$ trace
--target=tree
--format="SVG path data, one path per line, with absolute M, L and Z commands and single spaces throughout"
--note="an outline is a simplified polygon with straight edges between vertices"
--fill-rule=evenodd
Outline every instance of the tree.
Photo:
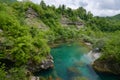
M 18 1 L 16 0 L 0 0 L 1 3 L 5 2 L 3 3 L 10 3 Z
M 43 9 L 46 9 L 47 7 L 44 1 L 42 0 L 41 0 L 40 5 Z

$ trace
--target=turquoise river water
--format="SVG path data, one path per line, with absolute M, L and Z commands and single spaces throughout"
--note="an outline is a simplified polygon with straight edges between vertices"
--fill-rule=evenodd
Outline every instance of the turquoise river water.
M 52 49 L 51 52 L 52 55 L 54 59 L 54 63 L 55 65 L 54 69 L 46 71 L 41 72 L 40 76 L 51 77 L 51 78 L 47 80 L 120 80 L 120 78 L 116 76 L 108 74 L 97 73 L 92 69 L 91 65 L 92 61 L 87 54 L 88 52 L 88 51 L 85 47 L 78 45 L 74 44 L 70 45 L 71 44 L 64 44 L 66 45 L 62 45 L 58 47 Z

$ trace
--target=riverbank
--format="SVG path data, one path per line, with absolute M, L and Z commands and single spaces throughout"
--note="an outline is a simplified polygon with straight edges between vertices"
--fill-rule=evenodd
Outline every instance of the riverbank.
M 49 48 L 54 48 L 64 44 L 67 44 L 76 43 L 89 49 L 90 50 L 92 50 L 92 44 L 88 42 L 86 42 L 82 40 L 79 40 L 69 39 L 65 41 L 64 40 L 60 40 L 56 41 L 53 43 L 49 43 L 47 44 L 51 47 Z
M 98 72 L 104 73 L 105 74 L 109 74 L 120 75 L 120 63 L 119 63 L 115 61 L 113 61 L 115 60 L 110 58 L 108 59 L 98 59 L 95 61 L 94 61 L 93 65 L 92 65 L 94 69 Z
M 83 50 L 83 46 L 80 46 L 72 44 L 68 45 L 69 44 L 65 44 L 60 46 L 59 46 L 51 49 L 51 54 L 54 58 L 54 63 L 55 61 L 54 66 L 55 66 L 53 70 L 51 71 L 50 71 L 39 73 L 39 76 L 43 76 L 47 79 L 44 80 L 49 80 L 51 77 L 51 80 L 53 79 L 55 80 L 59 77 L 62 80 L 81 80 L 83 77 L 88 80 L 115 80 L 117 79 L 110 76 L 106 76 L 101 74 L 102 75 L 97 74 L 94 70 L 91 65 L 90 56 L 89 58 L 88 54 L 83 54 L 87 52 Z M 103 76 L 103 78 L 100 77 Z
M 53 74 L 58 76 L 57 77 L 56 80 L 59 76 L 61 72 L 60 72 L 61 70 L 58 68 L 63 68 L 63 66 L 67 64 L 70 65 L 69 63 L 69 58 L 70 58 L 69 54 L 65 54 L 68 53 L 70 53 L 72 56 L 71 55 L 72 59 L 71 61 L 70 59 L 70 63 L 72 61 L 77 61 L 74 59 L 77 59 L 79 57 L 80 59 L 80 52 L 78 57 L 78 54 L 79 53 L 74 53 L 71 51 L 70 50 L 72 49 L 67 50 L 69 49 L 66 49 L 74 46 L 70 44 L 72 42 L 68 42 L 65 44 L 66 43 L 58 44 L 57 45 L 57 46 L 52 47 L 52 50 L 56 50 L 51 52 L 53 57 L 54 57 L 55 64 L 54 62 L 55 67 L 58 67 L 57 70 L 60 70 L 60 71 L 56 72 L 56 70 L 55 72 L 53 68 L 53 73 L 49 72 L 50 71 L 43 73 L 42 74 L 43 76 L 43 74 L 46 75 L 48 76 L 46 80 L 51 79 L 53 79 L 53 77 L 48 75 L 48 73 L 52 75 L 53 75 Z M 96 60 L 97 59 L 101 56 L 100 54 L 102 53 L 93 52 L 91 51 L 87 54 L 85 54 L 83 55 L 84 58 L 81 57 L 80 61 L 80 62 L 75 62 L 75 63 L 74 67 L 66 66 L 67 67 L 71 67 L 69 68 L 68 69 L 68 70 L 71 74 L 71 72 L 75 74 L 78 72 L 78 71 L 79 70 L 75 68 L 78 67 L 85 68 L 87 68 L 85 67 L 90 68 L 90 73 L 92 69 L 92 72 L 94 72 L 90 74 L 92 74 L 95 76 L 99 75 L 101 73 L 100 77 L 101 75 L 105 77 L 106 78 L 101 80 L 105 80 L 109 78 L 107 78 L 109 75 L 109 73 L 106 73 L 106 75 L 102 75 L 102 74 L 101 72 L 96 70 L 93 66 L 91 61 L 89 61 L 88 60 L 92 59 L 94 61 L 93 64 Z M 65 64 L 64 64 L 65 62 L 61 60 L 63 60 L 66 59 L 67 63 Z M 41 78 L 43 78 L 43 79 L 44 80 L 44 79 L 44 77 L 41 77 L 41 75 L 39 79 L 42 80 Z M 33 79 L 38 79 L 38 77 L 34 77 Z M 85 65 L 83 65 L 84 61 L 85 58 L 85 64 Z M 89 66 L 88 64 L 86 66 L 86 63 L 87 63 L 89 62 Z M 112 78 L 108 80 L 112 80 L 115 78 Z M 77 71 L 77 72 L 76 72 L 72 70 L 78 70 Z M 76 58 L 72 55 L 75 55 L 77 58 Z M 61 73 L 65 74 L 67 73 L 63 72 Z M 86 58 L 84 55 L 88 56 Z M 80 74 L 81 74 L 81 71 L 79 71 Z M 78 78 L 76 77 L 71 77 L 74 78 Z M 95 80 L 99 80 L 97 79 L 92 79 Z M 90 75 L 89 73 L 88 71 L 88 75 Z M 87 45 L 83 44 L 85 45 L 84 47 Z M 86 59 L 88 57 L 89 59 Z M 62 45 L 64 46 L 59 46 Z M 55 51 L 57 50 L 58 52 Z M 83 61 L 82 63 L 81 60 Z M 57 64 L 58 66 L 55 65 Z M 95 70 L 96 72 L 93 71 Z M 59 74 L 58 74 L 56 73 L 60 73 Z M 65 79 L 60 79 L 63 80 Z M 75 51 L 77 51 L 76 49 Z M 64 59 L 62 59 L 63 57 Z M 97 71 L 97 75 L 96 73 Z M 40 74 L 41 74 L 41 73 L 38 73 Z M 65 77 L 64 75 L 63 77 Z M 71 78 L 70 76 L 69 78 Z M 115 79 L 116 80 L 116 76 Z M 102 63 L 101 64 L 102 66 Z

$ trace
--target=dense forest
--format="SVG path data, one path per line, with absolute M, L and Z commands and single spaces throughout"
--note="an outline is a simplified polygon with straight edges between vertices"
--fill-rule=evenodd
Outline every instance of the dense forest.
M 79 7 L 78 9 L 73 9 L 69 8 L 64 5 L 60 5 L 57 9 L 54 5 L 52 6 L 46 5 L 42 0 L 40 4 L 35 4 L 29 1 L 25 1 L 20 2 L 13 0 L 0 0 L 0 68 L 0 80 L 28 80 L 28 75 L 27 77 L 26 71 L 29 70 L 29 63 L 34 63 L 34 67 L 35 66 L 37 66 L 35 64 L 39 64 L 44 60 L 46 60 L 46 57 L 51 54 L 50 53 L 51 45 L 52 45 L 60 41 L 63 42 L 74 41 L 87 42 L 91 43 L 93 48 L 99 48 L 102 54 L 102 56 L 96 61 L 103 61 L 106 63 L 112 61 L 110 62 L 117 64 L 119 67 L 120 65 L 120 20 L 119 15 L 118 15 L 111 17 L 103 17 L 93 16 L 91 12 L 87 12 L 83 7 Z M 120 72 L 114 72 L 112 73 L 120 74 Z

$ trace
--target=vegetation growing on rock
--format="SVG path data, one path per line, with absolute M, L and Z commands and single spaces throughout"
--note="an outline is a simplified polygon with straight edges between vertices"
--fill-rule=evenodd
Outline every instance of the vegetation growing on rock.
M 7 70 L 5 70 L 1 67 L 0 72 L 1 76 L 1 80 L 3 77 L 3 80 L 7 80 L 8 73 L 9 73 L 11 80 L 13 76 L 14 77 L 18 78 L 18 80 L 26 76 L 23 75 L 15 76 L 12 74 L 16 72 L 12 72 L 11 70 L 18 72 L 18 74 L 22 74 L 21 73 L 19 69 L 24 66 L 26 69 L 26 67 L 30 62 L 34 62 L 36 64 L 40 64 L 42 61 L 48 59 L 46 58 L 50 53 L 50 49 L 49 44 L 53 44 L 58 40 L 62 41 L 66 41 L 70 39 L 73 40 L 81 40 L 93 44 L 93 48 L 97 48 L 96 47 L 100 48 L 101 52 L 103 53 L 99 60 L 109 60 L 115 61 L 116 64 L 120 64 L 120 35 L 120 24 L 119 19 L 115 19 L 98 17 L 93 17 L 93 15 L 89 12 L 87 12 L 84 8 L 80 7 L 77 9 L 73 10 L 70 8 L 66 8 L 65 5 L 62 5 L 57 8 L 54 7 L 56 6 L 50 6 L 46 5 L 43 1 L 39 4 L 35 4 L 31 2 L 27 1 L 19 2 L 12 0 L 10 2 L 6 0 L 2 0 L 1 2 L 0 0 L 0 60 L 2 59 L 6 59 L 12 62 L 14 62 L 14 67 L 16 68 L 12 68 L 6 71 Z M 64 16 L 67 19 L 65 20 L 67 25 L 64 26 L 61 22 L 61 21 Z M 81 25 L 85 27 L 80 28 L 76 27 Z M 2 66 L 3 64 L 8 65 L 3 62 L 1 62 L 1 66 Z M 21 80 L 26 80 L 26 78 L 25 78 Z M 6 1 L 8 2 L 3 2 Z

